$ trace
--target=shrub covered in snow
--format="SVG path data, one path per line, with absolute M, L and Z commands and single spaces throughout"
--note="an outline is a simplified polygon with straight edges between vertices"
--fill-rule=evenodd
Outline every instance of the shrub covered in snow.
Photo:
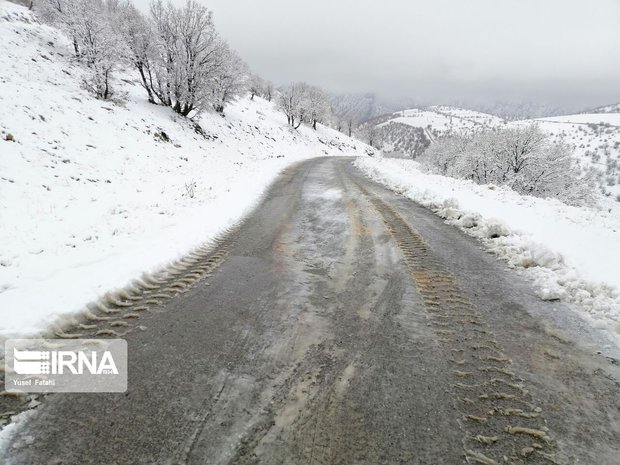
M 519 193 L 547 198 L 556 198 L 568 204 L 577 205 L 591 204 L 594 199 L 594 177 L 588 174 L 582 176 L 572 156 L 572 149 L 566 144 L 552 142 L 551 138 L 536 125 L 484 131 L 473 135 L 454 135 L 440 139 L 436 142 L 420 157 L 420 161 L 425 168 L 435 173 L 463 179 L 470 179 L 479 184 L 507 185 Z

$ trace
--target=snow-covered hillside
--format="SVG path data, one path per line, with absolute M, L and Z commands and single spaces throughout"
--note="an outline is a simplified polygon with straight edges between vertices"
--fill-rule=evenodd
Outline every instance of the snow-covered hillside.
M 611 111 L 602 113 L 590 113 L 553 117 L 514 123 L 511 124 L 525 124 L 535 122 L 539 124 L 541 128 L 552 135 L 555 140 L 562 140 L 575 148 L 575 155 L 583 168 L 593 167 L 599 174 L 599 182 L 603 192 L 611 197 L 620 201 L 620 113 Z M 608 109 L 613 110 L 612 106 Z
M 616 104 L 607 105 L 600 107 L 595 108 L 591 110 L 584 112 L 585 113 L 591 114 L 596 113 L 620 113 L 620 103 L 616 103 Z
M 457 132 L 466 133 L 478 129 L 492 127 L 505 123 L 501 118 L 491 115 L 457 108 L 441 106 L 434 106 L 423 109 L 410 109 L 394 113 L 390 120 L 379 124 L 379 127 L 384 126 L 392 122 L 405 124 L 409 126 L 425 129 L 428 129 L 430 137 L 438 137 L 450 133 Z
M 502 127 L 509 127 L 536 123 L 545 131 L 551 134 L 554 140 L 564 142 L 574 147 L 575 155 L 583 169 L 593 168 L 597 171 L 602 192 L 612 198 L 620 201 L 620 106 L 610 105 L 587 113 L 508 122 L 490 114 L 444 106 L 405 110 L 381 117 L 366 124 L 373 125 L 376 133 L 374 139 L 375 145 L 388 155 L 402 154 L 407 157 L 418 157 L 436 138 L 451 134 L 461 134 L 466 135 L 479 130 Z
M 262 99 L 244 99 L 226 108 L 226 117 L 208 113 L 199 122 L 204 133 L 169 109 L 147 103 L 146 95 L 131 72 L 120 73 L 116 86 L 122 96 L 115 102 L 96 100 L 82 88 L 83 68 L 72 59 L 71 44 L 59 30 L 40 24 L 25 8 L 0 0 L 0 226 L 0 337 L 37 331 L 64 313 L 78 311 L 110 289 L 124 286 L 143 272 L 157 269 L 237 222 L 259 198 L 261 193 L 284 167 L 299 160 L 320 155 L 365 154 L 369 147 L 322 126 L 316 132 L 305 126 L 293 131 L 272 104 Z
M 478 130 L 505 124 L 501 118 L 491 115 L 474 111 L 444 106 L 433 106 L 421 109 L 410 109 L 397 112 L 377 118 L 366 123 L 364 127 L 373 126 L 375 134 L 374 143 L 385 153 L 414 157 L 420 155 L 430 143 L 439 137 L 454 133 L 467 134 Z
M 620 274 L 617 269 L 620 255 L 620 213 L 617 209 L 572 207 L 553 199 L 544 199 L 520 195 L 506 187 L 479 185 L 469 181 L 422 173 L 416 161 L 364 157 L 356 161 L 357 166 L 370 177 L 432 210 L 448 222 L 480 240 L 487 249 L 534 282 L 540 297 L 545 300 L 563 300 L 575 303 L 584 318 L 590 321 L 595 328 L 607 330 L 620 343 Z

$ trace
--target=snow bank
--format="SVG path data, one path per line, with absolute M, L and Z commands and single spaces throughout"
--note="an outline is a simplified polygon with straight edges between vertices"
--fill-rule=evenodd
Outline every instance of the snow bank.
M 157 270 L 233 225 L 250 209 L 281 170 L 292 163 L 315 156 L 364 154 L 368 147 L 328 128 L 291 130 L 272 104 L 260 99 L 244 99 L 226 109 L 226 117 L 207 115 L 199 121 L 207 136 L 199 135 L 190 123 L 164 107 L 149 105 L 132 72 L 124 75 L 115 83 L 123 98 L 116 102 L 95 100 L 81 86 L 83 69 L 72 60 L 71 44 L 58 30 L 38 23 L 27 9 L 0 0 L 0 105 L 0 337 L 31 334 L 40 331 L 62 314 L 78 311 L 111 289 L 122 287 L 144 272 Z
M 540 298 L 548 300 L 558 299 L 576 303 L 582 314 L 597 328 L 608 329 L 620 340 L 620 274 L 619 269 L 620 247 L 620 215 L 601 210 L 568 206 L 556 200 L 522 196 L 507 188 L 485 185 L 421 172 L 416 162 L 409 160 L 364 158 L 355 161 L 356 165 L 369 177 L 430 209 L 451 224 L 480 239 L 487 249 L 534 282 Z

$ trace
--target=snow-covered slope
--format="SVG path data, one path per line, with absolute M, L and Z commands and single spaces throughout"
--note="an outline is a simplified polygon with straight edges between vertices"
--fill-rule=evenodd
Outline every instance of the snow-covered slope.
M 611 113 L 620 113 L 620 103 L 616 103 L 616 104 L 607 105 L 600 107 L 595 108 L 591 110 L 584 112 L 585 113 L 590 114 Z
M 620 201 L 620 113 L 611 111 L 602 113 L 589 113 L 561 116 L 511 123 L 512 124 L 527 124 L 533 122 L 539 124 L 541 128 L 552 135 L 555 140 L 567 143 L 574 147 L 574 153 L 583 168 L 594 168 L 599 174 L 599 182 L 602 192 L 612 198 Z
M 620 209 L 595 209 L 572 207 L 553 199 L 544 199 L 520 195 L 506 187 L 478 185 L 474 182 L 422 173 L 415 161 L 363 157 L 356 160 L 356 165 L 370 177 L 431 209 L 451 224 L 480 239 L 486 248 L 534 282 L 542 299 L 549 300 L 559 299 L 575 303 L 582 316 L 591 322 L 595 328 L 607 330 L 620 344 L 620 273 L 617 268 L 620 255 Z
M 457 108 L 441 106 L 434 106 L 423 109 L 410 109 L 394 113 L 390 120 L 379 125 L 379 126 L 388 125 L 391 121 L 408 125 L 413 127 L 424 128 L 428 128 L 432 136 L 436 137 L 455 132 L 466 133 L 481 128 L 495 127 L 504 123 L 501 118 L 491 115 Z
M 422 109 L 415 108 L 397 112 L 377 118 L 366 123 L 366 127 L 370 125 L 374 126 L 376 135 L 374 139 L 375 144 L 385 153 L 402 155 L 412 157 L 420 155 L 430 143 L 439 137 L 454 133 L 467 134 L 482 129 L 499 126 L 505 123 L 501 118 L 491 115 L 474 111 L 445 106 L 433 106 Z
M 451 134 L 466 134 L 485 129 L 515 126 L 535 123 L 540 125 L 542 129 L 551 134 L 556 141 L 562 141 L 574 147 L 575 155 L 583 169 L 595 168 L 599 175 L 599 182 L 602 192 L 612 198 L 620 200 L 620 110 L 618 105 L 610 105 L 587 113 L 508 122 L 489 114 L 451 107 L 439 106 L 422 109 L 409 109 L 378 118 L 368 123 L 374 125 L 376 133 L 375 143 L 386 154 L 403 154 L 408 157 L 419 156 L 436 138 Z
M 370 148 L 328 128 L 291 130 L 272 104 L 260 99 L 244 99 L 226 109 L 226 118 L 207 114 L 199 121 L 205 135 L 198 134 L 192 124 L 165 108 L 149 104 L 133 74 L 126 72 L 116 84 L 123 97 L 115 102 L 95 100 L 81 86 L 83 69 L 72 59 L 70 43 L 59 31 L 39 23 L 25 8 L 0 0 L 0 226 L 0 336 L 29 333 L 41 329 L 61 313 L 79 311 L 85 304 L 111 289 L 123 286 L 144 271 L 155 270 L 235 223 L 259 198 L 261 193 L 285 166 L 310 156 L 364 154 Z
M 455 104 L 451 106 L 467 108 L 486 114 L 496 115 L 507 121 L 512 121 L 553 116 L 570 113 L 578 110 L 578 108 L 557 105 L 546 102 L 534 101 L 497 101 L 492 103 L 472 102 L 464 102 L 461 104 Z

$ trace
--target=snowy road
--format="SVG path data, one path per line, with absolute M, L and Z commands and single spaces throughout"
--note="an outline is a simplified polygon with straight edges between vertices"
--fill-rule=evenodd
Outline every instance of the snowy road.
M 557 302 L 540 302 L 528 284 L 479 248 L 477 243 L 423 208 L 365 179 L 346 158 L 321 158 L 289 168 L 270 189 L 256 211 L 213 252 L 186 271 L 191 289 L 158 304 L 153 294 L 140 313 L 128 306 L 120 311 L 134 314 L 123 328 L 129 347 L 129 391 L 125 394 L 49 395 L 27 420 L 18 426 L 0 460 L 4 464 L 377 464 L 544 463 L 617 465 L 620 454 L 620 399 L 616 365 L 579 344 L 570 328 L 558 327 L 552 315 L 570 311 Z M 79 332 L 89 337 L 110 327 L 107 320 Z M 171 295 L 175 285 L 154 292 Z

